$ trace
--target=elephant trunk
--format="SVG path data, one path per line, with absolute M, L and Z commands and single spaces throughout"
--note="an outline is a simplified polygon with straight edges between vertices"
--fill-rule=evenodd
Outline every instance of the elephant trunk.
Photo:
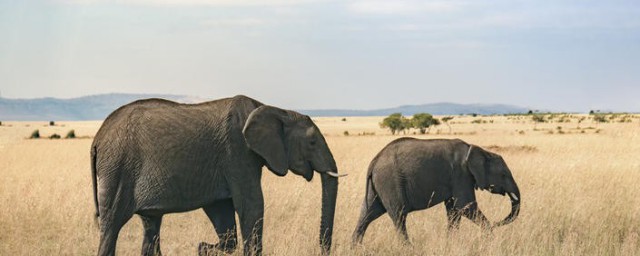
M 338 186 L 338 178 L 329 175 L 325 173 L 321 173 L 322 193 L 322 208 L 320 228 L 320 244 L 323 255 L 328 255 L 331 248 L 333 227 L 335 210 Z
M 506 194 L 510 197 L 511 203 L 511 211 L 509 215 L 506 218 L 499 222 L 494 225 L 494 227 L 497 227 L 505 225 L 510 223 L 514 221 L 518 216 L 520 209 L 520 204 L 521 200 L 519 191 L 516 186 L 515 192 L 509 192 Z

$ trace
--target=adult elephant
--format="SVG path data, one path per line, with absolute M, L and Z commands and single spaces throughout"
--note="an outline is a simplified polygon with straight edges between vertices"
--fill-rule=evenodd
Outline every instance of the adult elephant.
M 424 140 L 409 138 L 400 138 L 390 143 L 377 154 L 369 166 L 366 184 L 366 193 L 359 220 L 352 237 L 354 244 L 361 243 L 366 230 L 370 223 L 386 212 L 390 215 L 396 228 L 408 242 L 406 219 L 408 213 L 417 210 L 426 209 L 443 202 L 445 203 L 449 229 L 457 229 L 463 215 L 485 229 L 508 224 L 516 219 L 520 209 L 520 191 L 507 165 L 499 155 L 484 150 L 477 146 L 468 144 L 459 139 L 449 140 L 444 139 Z M 493 225 L 485 217 L 477 206 L 474 189 L 487 190 L 494 194 L 509 195 L 512 206 L 510 214 L 503 220 Z
M 122 226 L 136 213 L 141 217 L 144 226 L 143 255 L 160 254 L 159 235 L 162 216 L 168 213 L 182 212 L 203 208 L 213 225 L 221 241 L 214 247 L 229 252 L 235 249 L 237 241 L 235 215 L 237 211 L 242 236 L 244 241 L 244 254 L 261 254 L 264 205 L 261 183 L 262 167 L 266 165 L 270 171 L 282 177 L 290 170 L 310 181 L 316 171 L 320 173 L 322 184 L 322 212 L 320 226 L 320 242 L 323 252 L 329 252 L 331 245 L 334 215 L 338 184 L 336 163 L 322 134 L 309 117 L 296 112 L 265 105 L 244 95 L 196 104 L 182 104 L 160 99 L 139 100 L 121 107 L 108 116 L 95 136 L 91 149 L 91 159 L 95 205 L 100 222 L 100 242 L 98 255 L 114 255 L 117 237 Z M 202 243 L 199 252 L 214 246 Z

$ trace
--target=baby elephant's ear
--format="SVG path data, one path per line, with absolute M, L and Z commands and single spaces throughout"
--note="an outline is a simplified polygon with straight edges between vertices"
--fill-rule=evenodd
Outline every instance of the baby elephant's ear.
M 474 178 L 476 182 L 476 186 L 480 188 L 488 188 L 487 177 L 487 171 L 488 171 L 486 166 L 487 162 L 487 158 L 486 153 L 483 149 L 479 147 L 471 144 L 468 150 L 465 161 L 467 168 Z
M 261 106 L 251 112 L 247 120 L 243 129 L 243 134 L 248 147 L 263 158 L 265 159 L 267 167 L 278 176 L 283 176 L 287 174 L 288 170 L 288 163 L 284 143 L 284 121 L 288 115 L 286 111 L 281 109 L 270 106 Z

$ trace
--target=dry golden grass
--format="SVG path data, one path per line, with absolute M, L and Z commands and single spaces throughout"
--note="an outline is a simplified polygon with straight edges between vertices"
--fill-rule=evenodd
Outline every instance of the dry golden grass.
M 434 128 L 429 135 L 412 136 L 423 138 L 458 138 L 487 148 L 501 154 L 509 165 L 520 187 L 523 201 L 520 217 L 513 223 L 486 234 L 468 220 L 464 220 L 458 232 L 447 234 L 445 212 L 443 205 L 410 214 L 407 223 L 412 245 L 404 245 L 396 234 L 388 217 L 384 215 L 372 224 L 366 234 L 363 246 L 350 248 L 350 239 L 357 220 L 364 193 L 366 168 L 375 154 L 390 141 L 399 138 L 378 127 L 379 117 L 323 118 L 314 118 L 330 145 L 341 172 L 346 172 L 350 175 L 340 180 L 334 235 L 334 255 L 636 255 L 640 254 L 640 193 L 637 185 L 640 180 L 640 123 L 636 117 L 629 123 L 596 124 L 586 119 L 580 126 L 595 129 L 577 129 L 576 119 L 569 123 L 545 123 L 534 126 L 528 118 L 496 117 L 456 117 L 452 122 L 453 135 L 445 125 Z M 25 139 L 37 128 L 44 138 L 55 132 L 63 136 L 73 128 L 78 136 L 93 136 L 101 122 L 60 122 L 54 127 L 49 127 L 46 122 L 4 122 L 0 129 L 0 255 L 90 255 L 96 253 L 99 233 L 94 218 L 89 161 L 89 147 L 92 139 L 56 140 L 43 139 L 35 140 Z M 266 255 L 307 255 L 320 254 L 317 243 L 320 213 L 320 189 L 319 178 L 309 183 L 292 174 L 280 179 L 265 170 L 263 184 L 266 204 L 265 215 L 264 247 Z M 165 215 L 162 228 L 162 250 L 167 255 L 194 255 L 199 241 L 216 242 L 212 225 L 201 210 L 187 213 Z M 141 249 L 142 229 L 139 218 L 134 217 L 121 231 L 116 252 L 121 255 L 138 255 Z M 480 207 L 488 217 L 495 221 L 507 215 L 510 206 L 507 198 L 478 191 Z M 487 123 L 471 124 L 476 119 L 486 119 Z M 562 127 L 563 134 L 558 133 L 557 125 Z M 364 131 L 375 135 L 360 136 Z M 347 130 L 351 136 L 342 135 Z

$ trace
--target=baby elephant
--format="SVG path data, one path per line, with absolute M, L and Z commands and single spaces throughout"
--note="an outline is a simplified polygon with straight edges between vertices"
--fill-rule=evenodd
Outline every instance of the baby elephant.
M 398 230 L 408 242 L 406 227 L 406 215 L 412 211 L 426 209 L 444 201 L 446 207 L 449 229 L 457 229 L 463 215 L 482 227 L 488 229 L 510 223 L 517 218 L 520 207 L 520 191 L 509 169 L 501 156 L 487 151 L 477 146 L 468 144 L 459 139 L 449 140 L 444 139 L 424 140 L 409 138 L 400 138 L 387 145 L 371 162 L 368 171 L 365 197 L 358 223 L 352 238 L 354 244 L 361 243 L 365 232 L 369 224 L 387 211 Z M 482 213 L 477 205 L 474 189 L 487 190 L 491 193 L 510 196 L 512 206 L 510 214 L 503 220 L 492 225 Z

